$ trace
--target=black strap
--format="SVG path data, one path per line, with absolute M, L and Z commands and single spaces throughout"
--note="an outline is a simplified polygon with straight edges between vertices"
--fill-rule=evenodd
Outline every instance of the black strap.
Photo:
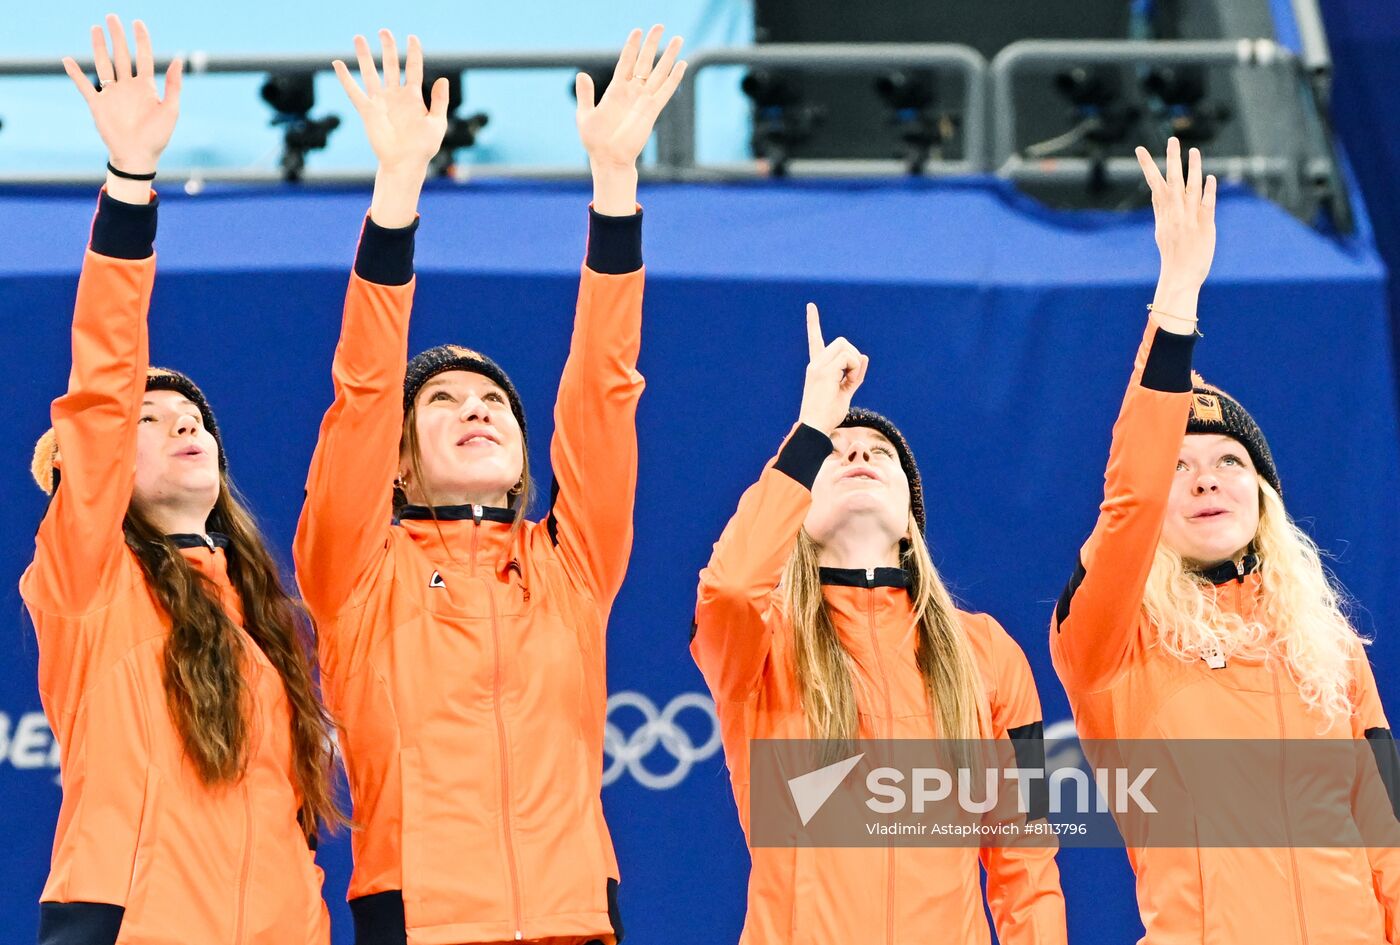
M 156 179 L 156 172 L 152 172 L 144 174 L 135 174 L 123 171 L 117 168 L 109 161 L 106 165 L 107 170 L 115 176 L 123 179 L 137 181 L 152 181 Z

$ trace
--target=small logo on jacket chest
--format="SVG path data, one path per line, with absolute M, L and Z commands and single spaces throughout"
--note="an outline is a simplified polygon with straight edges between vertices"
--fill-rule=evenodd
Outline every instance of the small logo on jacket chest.
M 434 570 L 430 578 L 429 585 L 430 588 L 445 588 L 446 586 L 445 582 L 439 571 Z

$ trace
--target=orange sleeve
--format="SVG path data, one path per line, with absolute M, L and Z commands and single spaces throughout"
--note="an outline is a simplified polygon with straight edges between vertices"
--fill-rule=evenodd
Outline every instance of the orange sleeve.
M 1067 935 L 1065 904 L 1055 857 L 1058 849 L 1039 838 L 1024 846 L 1006 845 L 981 848 L 980 855 L 987 875 L 986 896 L 1000 942 L 1004 945 L 1066 945 Z M 995 738 L 1011 740 L 1017 768 L 1038 770 L 1047 775 L 1041 706 L 1034 679 L 1023 651 L 997 622 L 984 614 L 990 632 L 997 685 L 990 707 Z M 1048 806 L 1045 777 L 1029 782 L 1031 789 L 1029 820 L 1044 817 Z
M 1191 405 L 1191 355 L 1197 335 L 1179 335 L 1162 330 L 1149 320 L 1119 416 L 1114 426 L 1103 499 L 1095 528 L 1080 554 L 1078 567 L 1057 604 L 1051 635 L 1051 652 L 1058 675 L 1071 694 L 1105 688 L 1126 661 L 1139 620 L 1143 594 L 1159 540 L 1174 472 Z
M 1354 738 L 1364 741 L 1370 757 L 1361 758 L 1360 796 L 1365 808 L 1359 814 L 1363 836 L 1392 838 L 1400 833 L 1400 755 L 1383 709 L 1372 668 L 1364 653 L 1359 658 L 1360 667 L 1356 681 L 1352 722 Z M 1387 945 L 1400 945 L 1400 846 L 1369 846 L 1366 851 L 1372 874 L 1373 887 L 1383 909 Z
M 101 195 L 78 285 L 72 333 L 72 365 L 67 392 L 52 403 L 51 415 L 60 457 L 60 483 L 37 532 L 35 559 L 22 580 L 22 594 L 31 604 L 54 614 L 80 615 L 99 607 L 115 588 L 116 572 L 124 546 L 122 524 L 134 489 L 136 437 L 149 360 L 147 318 L 155 272 L 154 238 L 156 222 L 156 201 L 142 207 L 119 202 Z
M 644 274 L 640 254 L 640 212 L 630 217 L 607 217 L 590 210 L 588 259 L 582 270 L 571 345 L 556 399 L 551 456 L 553 489 L 546 527 L 566 567 L 598 603 L 609 608 L 622 584 L 631 552 L 637 469 L 636 410 L 645 383 L 636 366 L 640 349 Z
M 367 218 L 346 298 L 341 331 L 332 366 L 334 400 L 323 419 L 306 484 L 306 496 L 293 547 L 299 587 L 312 615 L 322 622 L 334 616 L 349 600 L 368 568 L 386 551 L 392 510 L 392 485 L 396 474 L 403 417 L 403 384 L 407 361 L 407 336 L 415 282 L 412 272 L 413 234 L 418 223 L 392 230 L 379 227 Z
M 757 686 L 771 647 L 774 620 L 771 612 L 774 593 L 794 548 L 811 503 L 811 486 L 822 464 L 833 448 L 830 438 L 809 426 L 798 424 L 755 484 L 742 495 L 738 508 L 715 545 L 708 565 L 701 571 L 691 652 L 716 700 L 741 701 Z

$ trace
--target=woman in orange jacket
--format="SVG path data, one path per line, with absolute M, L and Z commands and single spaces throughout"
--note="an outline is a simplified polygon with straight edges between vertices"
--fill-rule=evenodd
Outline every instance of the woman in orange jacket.
M 1316 546 L 1291 521 L 1281 499 L 1281 480 L 1262 432 L 1238 401 L 1192 374 L 1198 294 L 1211 265 L 1215 242 L 1215 179 L 1202 180 L 1200 153 L 1192 148 L 1184 178 L 1178 142 L 1170 140 L 1165 178 L 1144 148 L 1137 152 L 1152 193 L 1162 268 L 1148 323 L 1113 436 L 1100 516 L 1056 609 L 1050 639 L 1053 662 L 1069 696 L 1079 734 L 1084 739 L 1230 739 L 1265 745 L 1288 739 L 1351 739 L 1362 748 L 1361 777 L 1380 784 L 1380 768 L 1400 769 L 1363 643 L 1338 606 L 1341 593 L 1322 568 Z M 1146 943 L 1250 942 L 1370 945 L 1400 942 L 1400 852 L 1392 848 L 1286 846 L 1129 847 Z M 1263 822 L 1307 830 L 1310 816 L 1297 800 L 1312 778 L 1278 778 L 1277 787 L 1246 798 L 1251 814 Z M 1239 798 L 1191 797 L 1205 815 Z M 1399 799 L 1382 800 L 1385 817 Z M 1294 757 L 1319 748 L 1298 747 Z
M 987 875 L 986 899 L 1003 945 L 1054 945 L 1066 942 L 1065 913 L 1053 848 L 1012 846 L 953 848 L 782 848 L 754 845 L 750 820 L 750 743 L 755 739 L 820 739 L 829 744 L 854 739 L 1010 739 L 1025 767 L 1044 767 L 1041 711 L 1031 671 L 1020 648 L 990 616 L 958 611 L 928 555 L 920 475 L 908 444 L 889 419 L 849 405 L 869 363 L 845 338 L 823 344 L 815 306 L 808 306 L 809 364 L 798 424 L 760 477 L 745 493 L 700 578 L 692 653 L 714 696 L 733 788 L 753 859 L 743 945 L 806 943 L 989 943 L 978 866 L 979 855 Z
M 315 692 L 307 628 L 254 521 L 236 498 L 214 415 L 202 393 L 186 375 L 149 366 L 146 321 L 155 268 L 156 199 L 150 183 L 176 120 L 182 69 L 177 59 L 166 74 L 165 99 L 158 98 L 150 40 L 143 23 L 135 22 L 135 68 L 119 19 L 108 16 L 111 51 L 100 27 L 92 28 L 98 89 L 70 57 L 64 66 L 88 104 L 111 159 L 78 284 L 69 390 L 52 404 L 53 427 L 35 447 L 35 481 L 53 496 L 37 533 L 35 557 L 20 584 L 39 642 L 39 684 L 45 712 L 60 746 L 63 794 L 48 880 L 42 895 L 39 941 L 48 945 L 221 942 L 251 945 L 327 944 L 330 928 L 312 851 L 318 818 L 337 819 L 330 784 L 329 724 Z
M 321 428 L 294 550 L 300 584 L 316 622 L 328 702 L 339 721 L 357 825 L 349 898 L 359 944 L 516 942 L 613 943 L 622 937 L 615 896 L 619 874 L 600 801 L 606 696 L 603 631 L 630 554 L 636 466 L 635 410 L 644 382 L 637 371 L 643 283 L 636 161 L 657 116 L 684 75 L 676 38 L 657 59 L 661 28 L 631 34 L 600 101 L 587 74 L 577 76 L 578 128 L 593 171 L 594 194 L 572 342 L 558 393 L 551 453 L 554 488 L 546 518 L 528 522 L 531 491 L 522 403 L 505 372 L 484 354 L 459 345 L 440 345 L 407 360 L 416 202 L 429 161 L 444 135 L 446 88 L 434 88 L 430 110 L 422 103 L 422 53 L 411 37 L 403 86 L 393 37 L 382 31 L 384 74 L 380 79 L 363 38 L 356 38 L 363 91 L 337 62 L 341 80 L 363 118 L 380 166 L 351 281 L 333 371 L 335 397 Z

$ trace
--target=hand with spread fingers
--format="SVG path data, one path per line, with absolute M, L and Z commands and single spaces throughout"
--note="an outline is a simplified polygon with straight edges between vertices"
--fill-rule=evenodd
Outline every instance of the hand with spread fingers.
M 800 422 L 829 436 L 848 415 L 853 395 L 866 378 L 869 359 L 844 337 L 838 337 L 827 345 L 823 340 L 817 305 L 807 303 L 807 330 L 809 346 L 809 359 L 799 417 Z
M 448 79 L 439 77 L 434 83 L 427 104 L 423 96 L 423 53 L 417 36 L 410 36 L 402 76 L 396 42 L 389 30 L 379 30 L 383 76 L 376 67 L 366 38 L 356 35 L 354 42 L 361 81 L 357 83 L 342 60 L 334 60 L 333 69 L 361 118 L 378 163 L 371 216 L 380 226 L 401 227 L 410 224 L 415 216 L 418 197 L 431 160 L 440 148 L 447 129 Z
M 64 57 L 63 67 L 88 105 L 98 132 L 108 150 L 110 165 L 126 175 L 153 176 L 160 158 L 171 137 L 178 116 L 183 64 L 178 57 L 166 69 L 164 98 L 158 93 L 150 35 L 140 19 L 133 23 L 136 54 L 134 63 L 121 20 L 115 15 L 106 16 L 106 31 L 95 25 L 91 31 L 93 58 L 99 86 L 95 87 L 73 57 Z M 108 195 L 127 202 L 146 203 L 150 196 L 150 180 L 135 180 L 108 172 Z
M 657 24 L 643 37 L 642 30 L 634 30 L 629 36 L 601 99 L 595 102 L 594 82 L 585 72 L 576 75 L 577 123 L 581 141 L 589 157 L 595 184 L 594 210 L 607 215 L 629 215 L 635 211 L 636 163 L 649 138 L 657 118 L 678 87 L 686 70 L 686 62 L 677 60 L 683 41 L 679 36 L 671 39 L 658 60 L 657 53 L 664 28 Z
M 1153 304 L 1154 315 L 1163 326 L 1178 333 L 1194 332 L 1198 294 L 1211 268 L 1216 243 L 1215 214 L 1217 182 L 1214 175 L 1202 178 L 1202 158 L 1198 149 L 1190 148 L 1187 172 L 1183 175 L 1179 141 L 1174 137 L 1168 141 L 1165 178 L 1146 148 L 1136 148 L 1136 154 L 1151 192 L 1155 219 L 1155 237 L 1162 260 L 1157 291 Z

